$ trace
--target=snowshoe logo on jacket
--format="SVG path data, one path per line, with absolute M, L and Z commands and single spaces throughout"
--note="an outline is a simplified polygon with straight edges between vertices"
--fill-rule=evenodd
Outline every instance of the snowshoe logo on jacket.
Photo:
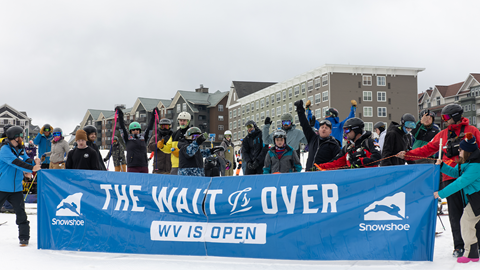
M 84 194 L 79 192 L 69 196 L 61 201 L 57 206 L 56 215 L 58 217 L 84 217 L 81 213 L 81 199 Z M 52 218 L 52 225 L 80 226 L 84 226 L 84 220 L 78 219 L 62 219 Z
M 232 209 L 230 215 L 232 215 L 241 212 L 245 212 L 251 209 L 252 207 L 253 206 L 247 207 L 246 207 L 250 201 L 250 199 L 247 199 L 247 194 L 245 194 L 253 189 L 249 187 L 242 190 L 238 191 L 237 191 L 231 194 L 228 199 L 229 204 L 232 205 Z M 243 197 L 242 199 L 242 195 L 243 193 Z
M 364 209 L 364 221 L 402 221 L 408 218 L 405 213 L 406 203 L 406 197 L 404 192 L 399 192 L 394 195 L 386 197 L 384 199 L 374 202 Z M 361 223 L 359 226 L 361 231 L 395 231 L 410 230 L 410 224 L 392 223 L 384 223 L 379 224 L 371 224 Z

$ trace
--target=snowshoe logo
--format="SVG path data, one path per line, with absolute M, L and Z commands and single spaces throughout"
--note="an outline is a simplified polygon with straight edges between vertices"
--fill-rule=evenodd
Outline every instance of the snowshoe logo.
M 56 216 L 81 216 L 80 205 L 81 199 L 83 195 L 83 193 L 76 193 L 74 194 L 69 196 L 60 202 L 60 203 L 57 207 Z
M 232 205 L 231 215 L 241 212 L 245 212 L 251 209 L 253 207 L 246 207 L 250 201 L 250 199 L 247 199 L 247 194 L 245 194 L 253 189 L 249 187 L 243 190 L 237 191 L 231 194 L 228 199 L 229 204 Z M 241 197 L 242 193 L 243 195 L 243 200 Z M 242 200 L 239 202 L 240 198 Z
M 364 220 L 405 220 L 405 192 L 400 192 L 392 196 L 386 197 L 379 201 L 373 203 L 364 209 Z

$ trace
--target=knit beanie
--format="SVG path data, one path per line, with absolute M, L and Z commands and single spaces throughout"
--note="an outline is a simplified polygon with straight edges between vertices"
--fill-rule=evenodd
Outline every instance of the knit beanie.
M 474 152 L 477 148 L 478 150 L 478 145 L 477 145 L 475 136 L 471 133 L 469 132 L 465 134 L 465 139 L 460 142 L 460 149 L 461 149 L 467 152 Z
M 85 131 L 83 130 L 77 130 L 75 140 L 76 138 L 76 141 L 80 140 L 84 140 L 87 141 L 87 135 Z

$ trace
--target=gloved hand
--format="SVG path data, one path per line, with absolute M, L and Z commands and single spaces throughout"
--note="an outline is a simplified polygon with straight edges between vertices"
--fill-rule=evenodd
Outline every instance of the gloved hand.
M 271 125 L 272 123 L 271 118 L 270 117 L 266 117 L 265 120 L 264 124 L 267 125 Z
M 110 159 L 108 158 L 104 158 L 103 161 L 106 162 Z
M 303 100 L 299 100 L 295 102 L 294 105 L 295 107 L 296 105 L 296 111 L 301 113 L 305 113 L 305 110 L 303 106 Z
M 361 158 L 357 159 L 355 161 L 351 162 L 351 168 L 359 168 L 363 166 Z
M 233 165 L 234 163 L 233 168 L 233 170 L 236 170 L 237 168 L 237 164 L 234 160 Z
M 306 109 L 310 109 L 309 108 L 311 105 L 311 100 L 307 100 L 305 105 Z
M 314 127 L 315 126 L 316 118 L 313 114 L 312 117 L 309 124 L 310 124 L 311 127 Z
M 260 165 L 256 162 L 258 161 L 253 161 L 255 162 L 249 162 L 247 167 L 251 170 L 254 170 Z
M 46 156 L 46 154 L 42 154 L 41 157 L 41 158 L 45 158 Z
M 351 155 L 354 160 L 359 159 L 361 157 L 366 157 L 366 154 L 364 150 L 363 150 L 359 152 L 357 151 L 353 153 L 351 154 L 353 155 Z
M 230 161 L 226 160 L 225 170 L 229 170 L 231 166 L 231 165 Z
M 357 106 L 357 104 L 356 100 L 351 100 L 351 105 L 355 107 Z
M 198 145 L 200 145 L 204 142 L 205 142 L 207 137 L 204 135 L 207 133 L 200 135 L 202 136 L 197 137 L 196 141 Z
M 171 150 L 173 155 L 178 158 L 179 156 L 179 148 L 172 148 L 172 150 Z
M 164 139 L 161 139 L 161 140 L 157 142 L 157 147 L 158 149 L 162 149 L 164 146 Z
M 217 146 L 219 147 L 215 147 L 211 148 L 210 152 L 212 153 L 210 154 L 213 154 L 220 151 L 224 151 L 224 147 L 222 146 Z

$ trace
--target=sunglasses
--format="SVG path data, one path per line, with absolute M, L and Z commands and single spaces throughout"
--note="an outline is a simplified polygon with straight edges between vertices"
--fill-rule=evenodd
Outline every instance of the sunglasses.
M 441 115 L 443 121 L 445 121 L 445 122 L 451 119 L 451 116 L 449 115 L 443 114 L 445 115 Z
M 282 125 L 288 125 L 292 124 L 292 121 L 288 120 L 284 120 L 283 122 L 282 120 Z
M 197 139 L 199 137 L 203 135 L 201 134 L 193 134 L 191 135 L 193 140 Z
M 53 133 L 53 135 L 54 137 L 63 135 L 59 132 L 57 132 Z
M 167 124 L 164 124 L 160 125 L 160 128 L 163 129 L 169 129 L 170 127 L 171 126 Z

